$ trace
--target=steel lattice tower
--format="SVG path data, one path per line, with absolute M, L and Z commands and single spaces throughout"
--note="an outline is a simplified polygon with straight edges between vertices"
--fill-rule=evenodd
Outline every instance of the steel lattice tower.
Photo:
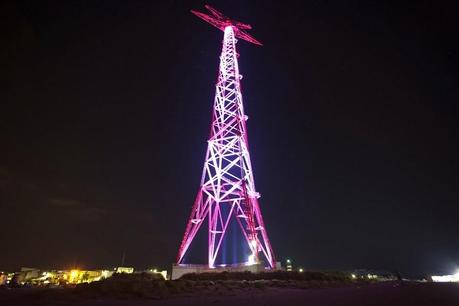
M 260 194 L 256 192 L 248 147 L 246 123 L 247 117 L 244 112 L 240 83 L 242 77 L 239 73 L 236 48 L 237 37 L 258 45 L 262 44 L 243 30 L 252 29 L 250 25 L 231 20 L 210 6 L 205 6 L 213 16 L 194 11 L 191 12 L 223 31 L 224 36 L 219 68 L 210 134 L 200 187 L 191 212 L 177 258 L 177 264 L 181 264 L 190 245 L 207 217 L 208 225 L 208 266 L 213 268 L 232 217 L 236 219 L 251 253 L 247 263 L 254 263 L 259 262 L 259 253 L 263 255 L 270 268 L 274 268 L 275 264 L 274 256 L 263 220 L 258 201 Z

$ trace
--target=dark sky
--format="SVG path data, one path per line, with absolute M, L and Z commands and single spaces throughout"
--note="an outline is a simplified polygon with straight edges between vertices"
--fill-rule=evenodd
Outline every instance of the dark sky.
M 253 24 L 252 34 L 266 45 L 260 48 L 242 41 L 238 44 L 250 143 L 256 183 L 267 228 L 278 260 L 288 258 L 308 269 L 339 269 L 368 268 L 398 270 L 410 274 L 451 272 L 459 265 L 458 116 L 459 86 L 458 1 L 276 1 L 239 1 L 209 1 L 230 17 Z M 154 265 L 169 267 L 175 258 L 188 215 L 198 187 L 208 135 L 222 33 L 190 14 L 189 9 L 203 10 L 204 1 L 13 1 L 0 4 L 0 144 L 0 269 L 15 270 L 21 266 L 94 268 L 118 265 L 126 249 L 126 264 L 141 268 Z

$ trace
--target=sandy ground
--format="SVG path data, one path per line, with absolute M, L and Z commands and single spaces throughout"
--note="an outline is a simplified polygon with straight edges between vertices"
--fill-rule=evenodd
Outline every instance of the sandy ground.
M 191 306 L 196 305 L 243 306 L 297 305 L 320 306 L 401 306 L 459 306 L 459 283 L 424 283 L 406 282 L 401 284 L 394 282 L 386 282 L 360 286 L 353 286 L 338 288 L 308 289 L 275 288 L 240 290 L 206 294 L 193 294 L 157 300 L 139 299 L 113 299 L 109 298 L 95 299 L 80 299 L 59 297 L 53 298 L 38 298 L 32 294 L 30 289 L 0 290 L 0 305 L 4 306 L 15 305 L 33 305 L 54 306 L 61 305 L 96 306 L 143 306 L 168 305 L 172 306 L 185 305 Z

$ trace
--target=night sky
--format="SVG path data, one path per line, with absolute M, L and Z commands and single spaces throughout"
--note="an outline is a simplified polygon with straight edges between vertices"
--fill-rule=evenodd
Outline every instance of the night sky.
M 267 229 L 278 261 L 287 258 L 307 269 L 342 269 L 365 268 L 397 270 L 410 275 L 453 272 L 459 265 L 459 184 L 458 112 L 459 90 L 459 2 L 423 1 L 281 1 L 238 1 L 212 1 L 208 2 L 232 18 L 252 24 L 251 34 L 265 44 L 262 48 L 240 40 L 238 47 L 243 90 L 254 176 Z M 189 13 L 190 9 L 204 10 L 202 1 L 12 1 L 0 3 L 0 228 L 0 269 L 15 270 L 23 266 L 47 268 L 99 268 L 119 265 L 125 250 L 126 264 L 141 269 L 154 265 L 168 267 L 174 260 L 200 180 L 210 122 L 222 33 Z

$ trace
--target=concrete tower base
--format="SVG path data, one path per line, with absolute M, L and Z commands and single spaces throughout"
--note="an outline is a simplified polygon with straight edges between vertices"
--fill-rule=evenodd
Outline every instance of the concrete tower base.
M 182 264 L 178 265 L 174 263 L 172 267 L 172 271 L 171 280 L 179 279 L 179 278 L 186 274 L 193 273 L 209 273 L 207 272 L 215 273 L 227 271 L 228 272 L 243 272 L 247 271 L 255 273 L 266 271 L 264 265 L 260 263 L 261 264 L 245 265 L 247 264 L 234 265 L 218 266 L 214 268 L 209 268 L 208 265 L 192 265 Z

